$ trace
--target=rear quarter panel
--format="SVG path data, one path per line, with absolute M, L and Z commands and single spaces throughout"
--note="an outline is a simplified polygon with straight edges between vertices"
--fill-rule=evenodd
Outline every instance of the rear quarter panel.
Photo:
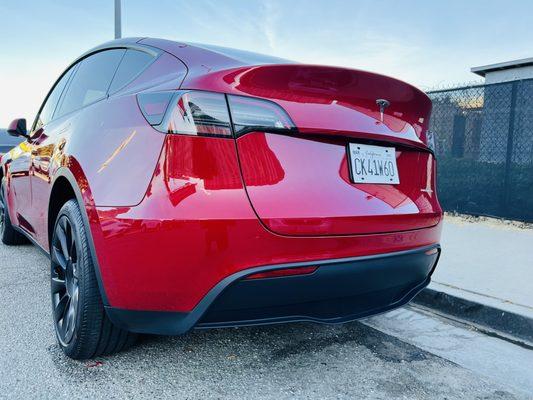
M 97 206 L 130 206 L 138 204 L 142 199 L 148 186 L 161 151 L 165 136 L 148 125 L 144 118 L 138 110 L 135 96 L 127 96 L 108 100 L 96 105 L 77 116 L 72 123 L 75 134 L 70 135 L 66 149 L 69 155 L 76 158 L 86 176 L 94 197 L 94 201 Z
M 186 74 L 186 67 L 181 61 L 166 53 L 162 53 L 157 60 L 152 64 L 138 77 L 128 84 L 117 93 L 105 100 L 88 107 L 78 114 L 72 124 L 72 129 L 75 133 L 68 143 L 68 153 L 76 158 L 85 174 L 92 191 L 96 206 L 132 206 L 140 203 L 146 191 L 159 157 L 166 135 L 155 130 L 147 122 L 140 111 L 137 101 L 136 93 L 145 90 L 168 90 L 178 88 Z
M 150 127 L 139 112 L 135 112 L 136 102 L 134 95 L 120 98 L 105 100 L 90 106 L 79 112 L 54 121 L 35 133 L 33 140 L 32 183 L 32 224 L 35 231 L 35 239 L 43 248 L 48 249 L 48 212 L 52 189 L 56 178 L 63 169 L 69 169 L 74 176 L 82 194 L 89 193 L 91 198 L 85 205 L 113 205 L 118 206 L 138 204 L 142 199 L 148 186 L 159 156 L 165 136 Z
M 48 207 L 53 183 L 61 168 L 68 168 L 74 174 L 80 190 L 84 193 L 91 193 L 90 203 L 97 206 L 132 206 L 140 203 L 146 192 L 163 145 L 165 135 L 152 128 L 146 121 L 138 107 L 136 93 L 143 90 L 165 90 L 179 87 L 186 73 L 186 67 L 181 61 L 163 52 L 144 72 L 112 96 L 55 120 L 34 134 L 33 143 L 34 149 L 33 166 L 35 178 L 33 182 L 33 196 L 36 231 L 36 239 L 44 248 L 48 248 Z

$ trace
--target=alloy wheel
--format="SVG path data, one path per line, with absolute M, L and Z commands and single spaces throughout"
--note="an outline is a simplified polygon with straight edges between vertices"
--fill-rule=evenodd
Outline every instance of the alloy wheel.
M 51 270 L 51 289 L 53 312 L 55 327 L 59 340 L 63 346 L 67 346 L 73 339 L 76 327 L 76 321 L 78 312 L 79 296 L 78 256 L 77 237 L 73 228 L 71 222 L 67 216 L 61 215 L 56 224 L 52 241 L 51 252 L 52 257 Z

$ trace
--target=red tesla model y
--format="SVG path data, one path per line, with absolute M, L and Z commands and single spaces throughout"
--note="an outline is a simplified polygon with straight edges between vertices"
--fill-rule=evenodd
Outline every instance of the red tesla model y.
M 428 284 L 440 253 L 441 211 L 435 192 L 435 160 L 428 131 L 431 103 L 427 96 L 413 86 L 389 77 L 353 69 L 302 64 L 238 50 L 146 38 L 130 38 L 109 42 L 82 55 L 65 70 L 49 93 L 29 131 L 23 118 L 13 121 L 8 133 L 25 137 L 25 141 L 1 158 L 1 240 L 7 245 L 31 241 L 50 256 L 53 318 L 58 342 L 68 357 L 87 358 L 122 350 L 134 341 L 136 333 L 181 334 L 191 329 L 301 321 L 342 323 L 402 306 Z

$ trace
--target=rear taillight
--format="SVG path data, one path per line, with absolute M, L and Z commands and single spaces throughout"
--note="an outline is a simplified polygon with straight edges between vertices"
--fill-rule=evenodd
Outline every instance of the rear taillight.
M 158 125 L 162 122 L 169 104 L 172 99 L 175 95 L 175 92 L 154 92 L 150 93 L 142 93 L 137 96 L 140 109 L 147 120 L 151 125 Z
M 232 133 L 228 108 L 224 94 L 199 91 L 188 91 L 186 92 L 176 92 L 171 99 L 165 115 L 160 123 L 153 125 L 158 129 L 166 133 L 191 135 L 212 136 L 232 137 Z M 139 96 L 139 102 L 143 111 L 143 98 Z
M 167 133 L 205 136 L 228 137 L 239 136 L 252 131 L 295 131 L 296 127 L 286 112 L 278 105 L 270 101 L 242 96 L 235 96 L 203 91 L 179 91 L 175 92 L 165 92 L 143 93 L 137 96 L 140 108 L 147 121 L 158 130 Z
M 235 135 L 238 137 L 250 131 L 288 131 L 295 130 L 296 128 L 290 117 L 280 106 L 275 103 L 270 101 L 242 96 L 238 96 L 228 95 L 228 101 L 231 113 Z

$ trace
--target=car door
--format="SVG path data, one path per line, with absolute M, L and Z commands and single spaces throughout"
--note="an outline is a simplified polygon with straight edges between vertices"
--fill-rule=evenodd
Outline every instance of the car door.
M 36 127 L 33 137 L 31 186 L 32 184 L 32 204 L 31 223 L 36 232 L 37 240 L 43 247 L 47 248 L 48 226 L 48 207 L 54 170 L 51 169 L 56 156 L 56 164 L 72 135 L 76 134 L 76 122 L 79 114 L 83 112 L 83 109 L 95 103 L 106 99 L 108 90 L 117 68 L 125 52 L 125 49 L 112 49 L 95 53 L 83 59 L 70 69 L 72 73 L 60 95 L 49 120 L 37 121 Z
M 45 130 L 46 126 L 51 119 L 57 105 L 58 101 L 72 74 L 73 69 L 71 68 L 63 74 L 53 87 L 45 99 L 35 119 L 28 139 L 20 144 L 12 153 L 13 154 L 10 166 L 11 186 L 13 190 L 15 200 L 14 202 L 15 214 L 19 225 L 34 237 L 35 235 L 35 225 L 33 219 L 32 201 L 33 193 L 32 176 L 35 172 L 32 161 L 34 152 L 39 140 L 45 135 Z
M 30 233 L 33 233 L 33 228 L 29 223 L 27 218 L 31 207 L 31 186 L 29 177 L 31 165 L 31 144 L 26 140 L 19 144 L 10 154 L 10 159 L 8 171 L 9 177 L 8 184 L 10 189 L 8 195 L 8 201 L 11 217 L 15 223 Z

